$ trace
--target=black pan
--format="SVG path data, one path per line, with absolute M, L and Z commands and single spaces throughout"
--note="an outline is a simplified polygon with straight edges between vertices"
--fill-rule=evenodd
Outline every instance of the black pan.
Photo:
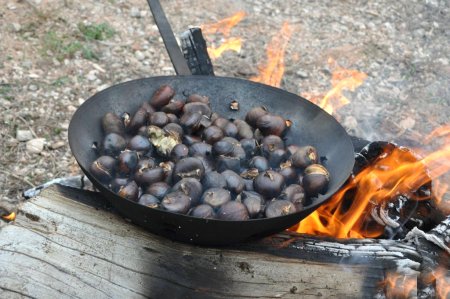
M 334 118 L 314 104 L 296 95 L 277 88 L 236 78 L 200 76 L 168 76 L 141 79 L 127 82 L 110 87 L 96 94 L 81 105 L 72 118 L 69 128 L 69 143 L 73 154 L 84 172 L 105 197 L 107 197 L 118 212 L 135 223 L 155 233 L 176 240 L 206 245 L 221 245 L 239 242 L 272 234 L 293 226 L 321 205 L 344 184 L 351 173 L 354 162 L 354 153 L 351 140 L 345 130 Z M 288 134 L 286 144 L 311 145 L 316 147 L 323 163 L 330 172 L 331 179 L 327 193 L 314 198 L 310 204 L 294 214 L 274 218 L 243 221 L 206 220 L 146 207 L 120 197 L 108 189 L 90 174 L 89 169 L 92 162 L 98 157 L 98 153 L 92 148 L 93 143 L 101 144 L 104 135 L 101 128 L 101 119 L 106 112 L 113 112 L 119 114 L 126 112 L 133 114 L 144 101 L 148 101 L 155 90 L 164 83 L 172 86 L 180 96 L 198 93 L 210 97 L 212 109 L 227 118 L 243 118 L 249 109 L 256 106 L 263 105 L 273 112 L 293 121 L 293 125 Z M 229 104 L 234 99 L 240 103 L 240 111 L 230 111 Z

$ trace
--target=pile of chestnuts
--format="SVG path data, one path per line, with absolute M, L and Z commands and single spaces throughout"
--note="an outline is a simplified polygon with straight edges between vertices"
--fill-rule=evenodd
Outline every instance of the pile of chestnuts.
M 176 98 L 173 87 L 164 84 L 154 93 L 149 101 L 143 103 L 133 115 L 126 113 L 120 116 L 113 113 L 106 113 L 101 120 L 105 137 L 99 148 L 100 157 L 91 164 L 90 172 L 105 185 L 120 196 L 148 207 L 203 218 L 240 221 L 252 218 L 274 217 L 295 213 L 311 198 L 326 191 L 330 178 L 327 169 L 319 163 L 317 150 L 312 146 L 285 145 L 283 137 L 292 125 L 291 121 L 270 113 L 265 107 L 254 107 L 246 114 L 245 119 L 226 119 L 211 110 L 208 97 L 193 93 L 185 99 Z

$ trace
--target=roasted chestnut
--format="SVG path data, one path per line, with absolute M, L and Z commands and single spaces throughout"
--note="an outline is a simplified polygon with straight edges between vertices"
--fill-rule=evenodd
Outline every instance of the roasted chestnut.
M 245 185 L 244 189 L 247 191 L 254 191 L 253 183 L 253 179 L 244 179 L 243 182 L 244 180 L 244 185 Z
M 114 171 L 116 163 L 115 159 L 109 156 L 101 156 L 92 163 L 90 167 L 90 172 L 99 180 L 103 182 L 108 182 L 112 179 L 114 175 Z
M 165 162 L 161 162 L 159 165 L 163 170 L 164 171 L 165 179 L 164 181 L 168 184 L 170 184 L 171 185 L 173 181 L 172 176 L 173 178 L 173 170 L 175 166 L 175 164 L 171 161 L 167 161 Z
M 165 113 L 169 113 L 171 114 L 178 115 L 182 110 L 184 106 L 184 102 L 180 100 L 172 99 L 168 104 L 161 108 L 161 111 Z
M 124 174 L 128 174 L 132 172 L 136 169 L 138 162 L 138 155 L 136 151 L 125 150 L 119 155 L 118 160 L 118 166 L 119 172 L 123 173 Z
M 274 135 L 281 136 L 284 131 L 286 128 L 286 124 L 285 119 L 277 115 L 267 114 L 258 118 L 256 122 L 256 127 L 261 131 L 263 135 L 267 136 L 268 135 Z
M 131 150 L 135 151 L 144 155 L 149 156 L 152 154 L 153 150 L 152 144 L 150 143 L 149 139 L 141 135 L 135 135 L 129 142 L 128 148 Z
M 231 196 L 229 191 L 221 188 L 210 188 L 205 191 L 202 196 L 202 202 L 209 205 L 214 208 L 218 208 L 219 207 L 225 203 L 231 200 Z
M 249 191 L 243 191 L 241 195 L 241 200 L 242 202 L 246 207 L 251 218 L 255 218 L 257 216 L 263 211 L 264 205 L 264 200 L 261 196 L 261 195 L 255 192 Z
M 171 113 L 167 113 L 167 116 L 169 120 L 169 123 L 179 124 L 179 117 L 178 119 L 177 115 Z
M 330 180 L 330 176 L 328 170 L 323 166 L 319 164 L 313 164 L 309 166 L 304 170 L 304 175 L 302 181 L 303 187 L 305 192 L 308 196 L 313 197 L 321 193 L 321 194 L 325 193 L 328 186 Z
M 212 146 L 209 144 L 202 142 L 198 142 L 193 144 L 189 147 L 189 155 L 194 157 L 199 156 L 210 156 L 212 152 Z
M 241 161 L 241 163 L 246 160 L 246 154 L 244 150 L 240 145 L 239 143 L 233 147 L 232 157 L 237 158 Z
M 144 102 L 140 107 L 140 108 L 144 108 L 148 114 L 154 113 L 155 111 L 155 110 L 148 102 Z
M 170 154 L 170 158 L 173 162 L 177 162 L 182 159 L 188 156 L 189 152 L 189 150 L 187 146 L 183 144 L 177 144 L 172 150 Z
M 125 134 L 125 127 L 121 119 L 118 115 L 109 112 L 104 115 L 102 119 L 102 127 L 105 134 L 114 133 L 121 135 Z
M 159 199 L 154 196 L 150 194 L 142 194 L 140 198 L 139 199 L 138 203 L 145 206 L 152 208 L 158 208 L 160 205 L 160 203 Z
M 316 149 L 312 146 L 305 146 L 298 148 L 296 152 L 292 154 L 290 158 L 291 162 L 294 167 L 303 169 L 312 164 L 314 164 L 318 162 L 318 154 Z
M 188 177 L 195 178 L 201 180 L 204 174 L 205 170 L 202 162 L 198 159 L 194 157 L 188 157 L 182 159 L 176 163 L 174 168 L 172 177 L 174 182 L 178 182 L 180 180 L 184 178 L 190 178 Z
M 167 125 L 163 127 L 163 131 L 168 134 L 171 135 L 178 135 L 179 137 L 183 136 L 183 129 L 179 124 L 173 123 L 168 123 Z
M 287 185 L 294 183 L 295 183 L 298 178 L 297 174 L 294 168 L 286 165 L 286 163 L 282 163 L 280 166 L 280 170 L 278 171 L 284 178 Z
M 175 94 L 175 92 L 173 88 L 167 85 L 163 85 L 157 89 L 152 96 L 149 102 L 151 106 L 158 109 L 168 104 Z
M 212 124 L 213 125 L 218 127 L 222 129 L 223 130 L 230 121 L 222 117 L 219 117 L 213 121 Z
M 262 140 L 261 147 L 262 154 L 267 158 L 269 158 L 272 152 L 278 149 L 284 149 L 284 143 L 282 139 L 278 136 L 274 135 L 268 135 Z
M 121 187 L 118 192 L 118 195 L 122 197 L 133 201 L 137 201 L 138 199 L 139 192 L 139 188 L 135 181 L 131 181 L 126 184 L 126 185 Z
M 159 167 L 153 167 L 155 168 L 150 168 L 138 169 L 135 173 L 135 181 L 141 186 L 148 186 L 153 184 L 164 180 L 165 176 L 165 174 L 163 168 Z
M 185 214 L 188 212 L 191 205 L 191 200 L 189 196 L 180 191 L 176 191 L 178 192 L 173 192 L 166 195 L 161 202 L 161 206 L 166 210 L 175 213 Z
M 282 162 L 284 162 L 286 158 L 286 151 L 283 149 L 277 149 L 273 151 L 272 151 L 269 156 L 269 165 L 273 168 L 279 168 Z
M 212 112 L 211 109 L 208 104 L 203 103 L 199 102 L 192 102 L 185 104 L 183 108 L 183 113 L 199 113 L 209 118 L 210 117 Z
M 245 205 L 239 202 L 235 201 L 229 201 L 225 203 L 219 208 L 217 215 L 217 218 L 221 220 L 238 221 L 244 221 L 249 219 L 249 215 L 247 209 Z
M 233 123 L 232 122 L 228 122 L 222 129 L 225 136 L 236 137 L 238 134 L 238 130 L 237 126 Z
M 145 189 L 145 193 L 150 194 L 155 197 L 159 200 L 162 200 L 165 195 L 169 192 L 170 188 L 170 187 L 167 183 L 163 182 L 157 182 L 153 184 L 152 184 L 148 187 Z
M 254 134 L 253 135 L 253 130 L 251 126 L 249 124 L 242 120 L 237 119 L 235 120 L 234 121 L 234 125 L 235 124 L 238 130 L 237 137 L 240 139 L 249 138 L 253 138 Z
M 188 146 L 190 146 L 195 143 L 200 142 L 202 142 L 201 138 L 199 136 L 187 135 L 183 135 L 182 139 L 182 143 Z
M 291 202 L 288 200 L 274 200 L 270 202 L 269 202 L 265 210 L 265 214 L 267 218 L 271 218 L 275 217 L 282 216 L 294 213 L 297 211 L 295 205 Z
M 280 199 L 284 200 L 288 200 L 294 204 L 298 210 L 302 208 L 305 200 L 305 192 L 302 186 L 295 184 L 291 184 L 283 190 L 280 196 Z
M 111 182 L 109 186 L 113 192 L 117 193 L 121 187 L 125 186 L 131 180 L 128 178 L 122 178 L 118 177 L 120 178 L 114 178 Z
M 146 108 L 142 107 L 140 107 L 131 119 L 127 129 L 133 132 L 137 130 L 141 127 L 146 125 L 147 119 L 148 114 Z
M 217 157 L 216 167 L 218 172 L 222 172 L 228 169 L 233 171 L 235 172 L 239 172 L 241 167 L 241 162 L 239 158 L 225 156 L 221 155 L 222 156 Z
M 240 144 L 243 150 L 245 151 L 247 159 L 248 159 L 252 157 L 256 154 L 257 148 L 257 144 L 255 139 L 253 138 L 245 138 L 240 140 Z
M 199 130 L 200 126 L 200 123 L 202 119 L 202 114 L 201 114 L 197 112 L 189 112 L 183 114 L 180 119 L 180 124 L 184 130 L 187 134 L 191 134 L 194 133 Z
M 226 170 L 222 172 L 227 184 L 226 189 L 227 189 L 231 192 L 236 195 L 240 193 L 244 190 L 245 185 L 244 184 L 243 178 L 241 177 L 235 172 L 231 170 Z
M 216 157 L 222 155 L 228 156 L 232 155 L 234 147 L 234 145 L 228 141 L 220 140 L 213 144 L 212 149 L 212 154 Z
M 255 107 L 253 108 L 246 114 L 245 119 L 246 122 L 253 127 L 256 127 L 257 121 L 261 116 L 268 114 L 266 107 L 262 106 L 258 106 L 260 107 Z
M 208 126 L 203 132 L 202 137 L 205 141 L 206 143 L 213 144 L 218 141 L 222 139 L 224 136 L 223 132 L 219 127 L 215 126 Z
M 224 176 L 216 171 L 212 171 L 206 173 L 201 182 L 203 186 L 204 189 L 217 188 L 226 188 L 227 184 L 227 181 L 226 181 Z
M 205 171 L 205 175 L 207 173 L 215 170 L 215 163 L 211 156 L 195 156 L 195 158 L 199 159 L 202 163 L 204 167 Z
M 180 137 L 177 133 L 166 132 L 162 129 L 156 126 L 152 125 L 148 127 L 148 135 L 150 141 L 156 149 L 159 154 L 164 157 L 168 157 L 172 150 L 177 144 L 181 143 Z
M 255 156 L 250 160 L 249 165 L 249 167 L 252 168 L 256 168 L 259 172 L 263 172 L 269 169 L 269 164 L 268 160 L 264 157 L 260 156 Z
M 262 195 L 265 199 L 270 199 L 278 197 L 284 187 L 285 183 L 283 176 L 276 172 L 271 170 L 267 170 L 256 177 L 254 181 L 254 187 L 255 191 Z
M 137 130 L 136 134 L 139 135 L 146 137 L 148 137 L 148 127 L 146 126 L 142 126 Z
M 196 205 L 200 199 L 201 196 L 203 192 L 203 188 L 202 185 L 199 180 L 198 180 L 194 178 L 184 178 L 174 185 L 172 189 L 174 191 L 180 191 L 182 192 L 191 198 L 191 203 L 192 205 Z
M 103 141 L 103 151 L 106 155 L 115 156 L 117 155 L 126 148 L 127 144 L 126 140 L 120 135 L 116 133 L 110 133 L 105 136 L 105 137 Z
M 209 99 L 207 96 L 203 96 L 198 94 L 191 94 L 187 99 L 186 103 L 191 103 L 198 102 L 203 103 L 208 105 L 210 104 Z
M 202 204 L 195 207 L 191 210 L 189 214 L 194 217 L 206 219 L 213 219 L 215 218 L 215 214 L 214 210 L 210 205 L 206 204 Z
M 156 161 L 152 158 L 142 158 L 138 161 L 136 169 L 140 169 L 141 170 L 149 168 L 152 168 L 156 166 Z
M 149 124 L 152 125 L 163 128 L 169 121 L 169 119 L 166 113 L 162 112 L 156 112 L 149 115 Z
M 252 180 L 258 176 L 260 172 L 259 171 L 257 168 L 251 168 L 249 169 L 245 169 L 245 170 L 241 172 L 240 176 L 245 179 Z

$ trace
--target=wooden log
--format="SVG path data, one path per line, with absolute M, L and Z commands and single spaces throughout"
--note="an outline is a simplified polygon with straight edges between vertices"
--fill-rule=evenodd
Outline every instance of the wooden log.
M 378 292 L 378 282 L 383 279 L 384 265 L 378 261 L 390 262 L 384 258 L 385 252 L 378 256 L 374 253 L 377 249 L 359 241 L 356 249 L 350 241 L 340 250 L 338 244 L 291 234 L 281 234 L 257 242 L 224 248 L 204 248 L 175 242 L 156 236 L 126 221 L 115 213 L 111 213 L 105 200 L 96 193 L 58 186 L 53 186 L 23 204 L 15 221 L 4 227 L 0 232 L 0 297 L 64 298 L 69 297 L 96 298 L 137 298 L 144 297 L 197 298 L 251 298 L 255 297 L 272 298 L 314 298 L 320 296 L 327 298 L 358 298 L 369 297 Z M 406 247 L 400 244 L 399 260 L 412 258 L 411 263 L 421 260 Z M 361 253 L 350 263 L 345 261 L 351 250 Z
M 207 47 L 205 39 L 203 37 L 201 29 L 197 27 L 188 30 L 182 33 L 180 37 L 183 54 L 193 75 L 207 75 L 214 76 L 213 66 L 207 51 Z

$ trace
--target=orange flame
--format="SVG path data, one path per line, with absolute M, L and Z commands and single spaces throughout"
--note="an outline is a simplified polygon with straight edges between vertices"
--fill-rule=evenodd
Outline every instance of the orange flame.
M 424 283 L 428 284 L 432 284 L 434 283 L 436 291 L 436 298 L 441 299 L 449 298 L 450 294 L 450 275 L 446 275 L 448 274 L 448 270 L 444 267 L 439 267 L 433 271 L 427 275 L 426 275 L 424 279 Z
M 390 151 L 386 150 L 377 160 L 354 177 L 333 196 L 330 201 L 320 207 L 296 226 L 290 229 L 302 233 L 330 236 L 340 238 L 372 238 L 380 236 L 384 230 L 382 226 L 373 222 L 371 211 L 376 207 L 383 207 L 397 195 L 403 194 L 414 200 L 430 199 L 419 196 L 415 191 L 424 185 L 439 178 L 450 170 L 450 143 L 446 143 L 438 150 L 429 154 L 422 158 L 416 156 L 410 151 L 404 148 L 397 147 Z M 440 189 L 437 195 L 442 196 L 444 189 Z M 352 192 L 350 200 L 344 196 Z
M 343 95 L 343 91 L 348 90 L 352 92 L 361 85 L 368 76 L 364 73 L 357 70 L 346 69 L 339 66 L 335 60 L 330 57 L 327 62 L 332 70 L 333 68 L 331 82 L 333 88 L 325 94 L 316 95 L 309 93 L 302 93 L 301 95 L 320 107 L 331 115 L 339 109 L 351 102 Z
M 238 38 L 232 38 L 226 39 L 220 46 L 216 47 L 209 47 L 208 49 L 208 53 L 211 59 L 215 59 L 220 57 L 225 51 L 230 50 L 237 52 L 240 52 L 242 45 L 242 39 Z
M 240 52 L 242 45 L 242 39 L 240 38 L 229 37 L 231 33 L 231 29 L 239 23 L 245 16 L 245 12 L 241 11 L 230 17 L 221 20 L 216 23 L 201 25 L 202 32 L 209 41 L 213 44 L 213 39 L 209 36 L 214 35 L 219 33 L 223 35 L 223 37 L 221 45 L 217 46 L 212 45 L 208 47 L 208 53 L 211 59 L 216 59 L 220 57 L 224 52 L 229 50 L 237 52 Z
M 380 284 L 385 288 L 386 292 L 386 297 L 389 298 L 400 298 L 398 299 L 416 297 L 417 293 L 417 279 L 415 276 L 398 274 L 399 273 L 388 272 L 385 280 Z
M 260 73 L 258 76 L 250 78 L 251 81 L 264 83 L 275 87 L 279 87 L 283 76 L 285 67 L 284 62 L 284 55 L 289 41 L 292 34 L 292 30 L 288 23 L 284 22 L 282 27 L 279 33 L 274 36 L 271 41 L 268 45 L 266 50 L 267 56 L 267 63 L 262 64 L 258 68 Z
M 3 219 L 6 221 L 11 221 L 15 220 L 16 216 L 16 214 L 17 213 L 13 212 L 8 215 L 2 216 L 2 220 Z
M 235 26 L 245 17 L 246 13 L 243 11 L 239 11 L 232 16 L 221 20 L 215 23 L 201 25 L 200 28 L 202 29 L 202 33 L 206 35 L 211 35 L 215 34 L 220 33 L 225 37 L 229 36 L 231 32 L 231 29 Z

